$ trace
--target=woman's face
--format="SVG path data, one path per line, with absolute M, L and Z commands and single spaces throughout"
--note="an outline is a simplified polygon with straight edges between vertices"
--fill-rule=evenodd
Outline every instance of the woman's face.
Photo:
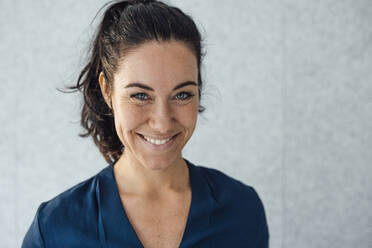
M 136 161 L 146 167 L 154 169 L 161 169 L 182 160 L 182 149 L 190 138 L 196 126 L 198 110 L 198 88 L 197 84 L 198 76 L 197 60 L 195 56 L 187 46 L 178 41 L 160 42 L 153 41 L 144 44 L 132 51 L 119 61 L 118 68 L 114 76 L 114 84 L 112 98 L 112 107 L 114 114 L 116 132 L 125 148 L 123 155 L 131 161 Z

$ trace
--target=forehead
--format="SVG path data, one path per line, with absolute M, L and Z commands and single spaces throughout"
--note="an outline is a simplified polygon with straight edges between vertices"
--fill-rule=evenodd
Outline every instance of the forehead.
M 150 83 L 159 81 L 166 82 L 175 82 L 178 80 L 195 80 L 197 77 L 198 68 L 197 67 L 197 58 L 188 46 L 179 41 L 170 41 L 162 42 L 152 41 L 143 44 L 123 56 L 118 63 L 118 68 L 114 76 L 115 81 L 119 80 L 124 83 L 130 83 L 134 80 L 140 80 L 146 83 Z

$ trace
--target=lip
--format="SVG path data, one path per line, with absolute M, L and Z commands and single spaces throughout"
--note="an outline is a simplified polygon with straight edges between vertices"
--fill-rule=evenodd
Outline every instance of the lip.
M 177 138 L 180 133 L 174 134 L 176 135 L 170 136 L 172 137 L 167 143 L 160 145 L 155 145 L 149 142 L 143 137 L 145 135 L 139 134 L 141 133 L 136 133 L 138 136 L 149 149 L 156 151 L 164 151 L 170 148 L 173 144 Z M 156 138 L 152 136 L 147 136 L 147 135 L 145 136 L 151 138 L 156 139 L 165 139 L 171 137 L 169 136 L 162 138 L 156 137 L 158 138 Z
M 141 136 L 145 136 L 152 139 L 163 140 L 171 137 L 175 137 L 174 136 L 179 134 L 180 133 L 172 134 L 174 135 L 162 136 L 163 137 L 157 136 L 145 135 L 140 133 L 136 133 L 139 134 Z

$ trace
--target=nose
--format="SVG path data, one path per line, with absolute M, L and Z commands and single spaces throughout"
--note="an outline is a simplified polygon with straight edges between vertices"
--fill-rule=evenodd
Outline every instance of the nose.
M 166 101 L 160 101 L 153 105 L 155 106 L 154 107 L 150 114 L 150 126 L 153 130 L 158 132 L 160 134 L 167 134 L 172 130 L 174 122 L 174 119 L 172 113 L 171 107 L 170 107 L 168 102 Z

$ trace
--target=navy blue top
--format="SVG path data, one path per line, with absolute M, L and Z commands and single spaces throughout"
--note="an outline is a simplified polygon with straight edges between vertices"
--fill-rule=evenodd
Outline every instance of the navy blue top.
M 102 247 L 106 248 L 123 247 L 144 248 L 130 223 L 121 202 L 113 171 L 114 161 L 92 177 L 63 192 L 52 199 L 41 203 L 22 243 L 22 248 L 47 247 L 55 248 L 78 247 Z M 267 248 L 269 241 L 269 233 L 263 204 L 254 188 L 236 180 L 216 169 L 195 165 L 184 159 L 188 165 L 192 195 L 190 208 L 180 248 L 195 247 L 225 248 L 229 247 L 240 248 Z

